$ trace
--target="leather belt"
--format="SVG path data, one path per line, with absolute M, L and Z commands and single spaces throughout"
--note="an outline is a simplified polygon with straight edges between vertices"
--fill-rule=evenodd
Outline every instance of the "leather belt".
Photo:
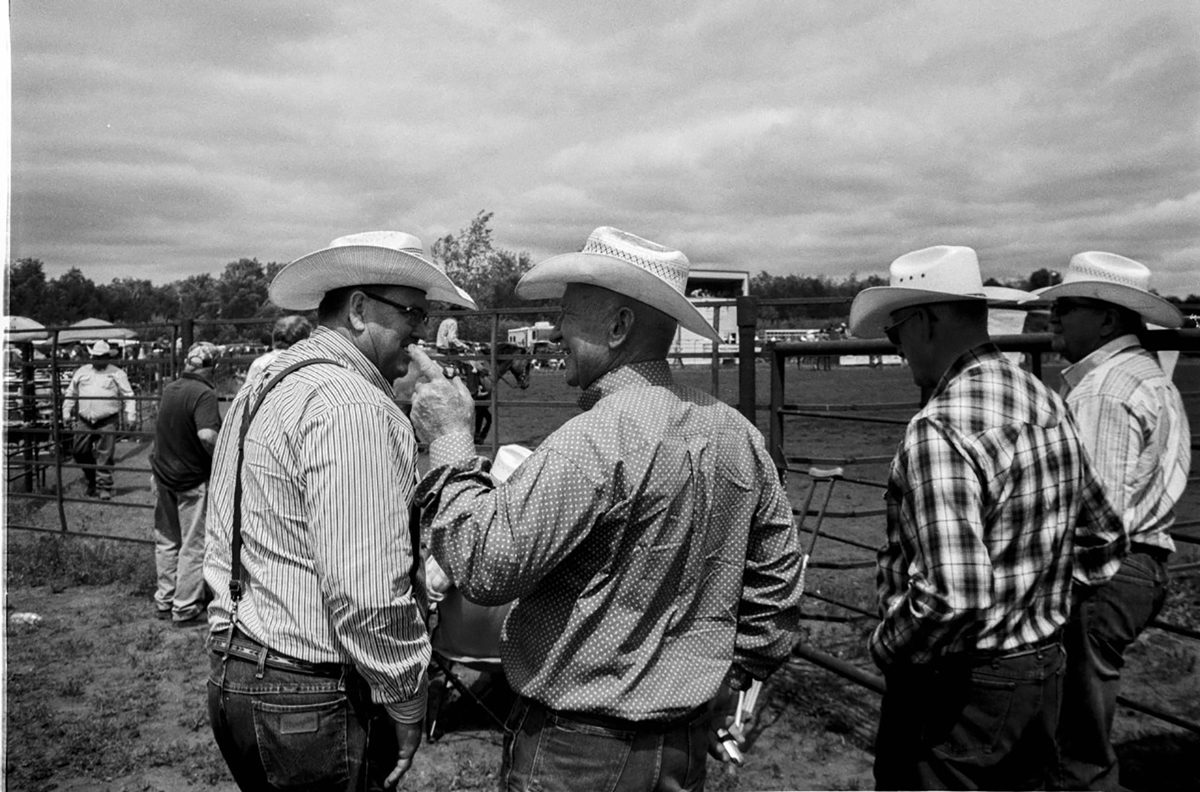
M 209 639 L 209 649 L 215 654 L 285 671 L 326 678 L 341 678 L 351 666 L 337 663 L 313 663 L 279 653 L 254 641 L 239 630 L 234 633 L 232 642 L 229 638 L 229 629 L 213 632 Z
M 709 708 L 707 703 L 702 704 L 684 714 L 667 719 L 636 721 L 599 714 L 552 710 L 530 700 L 532 706 L 541 707 L 550 715 L 557 719 L 571 721 L 614 730 L 641 733 L 663 733 L 687 726 L 701 717 L 707 717 Z

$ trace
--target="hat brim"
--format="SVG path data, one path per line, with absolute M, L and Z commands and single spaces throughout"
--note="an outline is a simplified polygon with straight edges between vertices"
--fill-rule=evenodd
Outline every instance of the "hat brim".
M 348 245 L 322 249 L 295 260 L 280 270 L 269 286 L 269 297 L 274 304 L 286 310 L 303 311 L 316 309 L 327 292 L 348 286 L 390 285 L 414 288 L 425 292 L 427 299 L 476 309 L 476 304 L 469 294 L 454 284 L 447 275 L 426 259 L 415 254 L 384 247 L 368 245 Z
M 558 255 L 538 263 L 521 278 L 515 290 L 518 297 L 529 300 L 561 298 L 568 283 L 583 283 L 601 287 L 633 298 L 659 310 L 678 321 L 681 326 L 716 343 L 721 343 L 721 337 L 695 306 L 688 299 L 652 273 L 619 258 L 599 254 L 578 252 Z
M 1108 302 L 1134 311 L 1149 323 L 1166 328 L 1180 328 L 1183 324 L 1183 315 L 1179 308 L 1165 299 L 1141 289 L 1103 281 L 1075 281 L 1068 283 L 1062 283 L 1036 290 L 1034 299 L 1038 302 L 1052 302 L 1061 297 L 1079 297 Z
M 1011 288 L 984 286 L 981 294 L 960 294 L 937 291 L 887 286 L 867 288 L 857 294 L 852 302 L 849 323 L 850 334 L 859 338 L 872 338 L 883 337 L 892 313 L 906 307 L 940 303 L 964 301 L 979 301 L 991 304 L 1020 304 L 1029 300 L 1031 296 L 1029 292 Z

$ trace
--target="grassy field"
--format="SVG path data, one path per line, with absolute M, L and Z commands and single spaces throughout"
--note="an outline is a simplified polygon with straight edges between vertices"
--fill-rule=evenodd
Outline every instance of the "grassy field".
M 152 618 L 153 558 L 147 545 L 7 532 L 6 788 L 17 790 L 234 790 L 209 732 L 204 708 L 206 664 L 202 632 L 175 629 Z M 870 755 L 879 697 L 810 664 L 796 661 L 778 674 L 767 688 L 743 769 L 711 767 L 710 790 L 871 789 Z M 902 425 L 793 417 L 788 420 L 786 453 L 797 460 L 788 476 L 789 493 L 798 507 L 810 484 L 803 472 L 815 460 L 844 464 L 848 476 L 863 483 L 840 483 L 833 493 L 816 559 L 861 564 L 853 569 L 813 570 L 810 592 L 873 610 L 873 552 L 837 541 L 836 536 L 873 547 L 882 538 L 881 492 L 885 463 L 854 461 L 891 455 Z M 443 720 L 449 731 L 440 741 L 423 747 L 405 788 L 435 790 L 493 790 L 499 755 L 499 735 L 452 697 Z M 1200 720 L 1200 643 L 1158 630 L 1148 632 L 1131 651 L 1126 694 L 1193 720 Z M 1195 735 L 1123 709 L 1116 725 L 1124 764 L 1123 783 L 1132 789 L 1199 788 L 1192 759 L 1200 743 Z M 906 419 L 918 397 L 905 368 L 811 370 L 789 367 L 786 402 L 812 409 L 828 404 L 907 404 L 911 407 L 868 411 L 867 416 Z M 150 504 L 144 445 L 122 442 L 115 504 L 88 501 L 64 504 L 71 532 L 150 538 L 152 513 L 141 506 Z M 578 410 L 558 371 L 536 371 L 529 390 L 499 387 L 498 441 L 534 445 Z M 873 621 L 810 597 L 801 641 L 872 672 L 862 648 Z M 1162 619 L 1194 630 L 1200 628 L 1200 579 L 1180 576 Z M 57 505 L 9 499 L 5 508 L 10 521 L 58 529 Z M 1186 361 L 1177 377 L 1185 391 L 1200 393 L 1200 363 Z M 1179 512 L 1181 521 L 1200 516 L 1200 489 L 1193 483 Z M 719 394 L 736 402 L 737 370 L 721 369 Z M 711 371 L 689 368 L 676 375 L 706 390 L 711 387 Z M 767 402 L 769 369 L 758 367 L 759 403 Z M 1188 397 L 1192 426 L 1200 426 L 1200 394 Z M 34 624 L 10 618 L 22 612 L 40 616 Z M 1195 546 L 1181 546 L 1180 558 L 1196 559 Z M 80 495 L 80 483 L 68 480 L 66 494 Z

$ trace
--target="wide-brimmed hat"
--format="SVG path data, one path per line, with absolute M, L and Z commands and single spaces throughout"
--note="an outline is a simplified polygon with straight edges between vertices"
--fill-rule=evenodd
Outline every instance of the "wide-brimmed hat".
M 942 245 L 930 247 L 905 254 L 892 262 L 889 269 L 889 286 L 866 288 L 855 296 L 850 311 L 850 331 L 856 338 L 882 337 L 893 312 L 911 306 L 958 301 L 982 301 L 1000 303 L 1019 303 L 1031 298 L 1030 292 L 1006 287 L 987 287 L 983 285 L 976 253 L 971 247 Z
M 1081 297 L 1103 301 L 1127 308 L 1139 314 L 1149 323 L 1168 328 L 1177 328 L 1183 325 L 1183 314 L 1175 305 L 1149 291 L 1150 271 L 1145 265 L 1123 256 L 1106 252 L 1090 251 L 1073 255 L 1061 283 L 1037 291 L 1036 301 L 1052 301 L 1061 297 Z
M 105 359 L 115 356 L 117 350 L 105 340 L 97 340 L 88 349 L 90 357 L 98 359 Z
M 410 287 L 424 291 L 427 299 L 476 308 L 476 304 L 469 294 L 454 284 L 440 265 L 425 254 L 421 241 L 413 235 L 397 231 L 371 231 L 340 237 L 332 241 L 329 246 L 297 259 L 281 269 L 269 286 L 269 297 L 274 304 L 288 310 L 303 311 L 315 309 L 327 292 L 341 287 L 375 285 L 390 285 Z
M 521 278 L 516 287 L 516 294 L 523 299 L 556 299 L 562 296 L 568 283 L 582 283 L 598 286 L 634 298 L 676 319 L 682 327 L 719 343 L 720 336 L 685 295 L 690 263 L 683 253 L 611 227 L 600 227 L 591 232 L 581 252 L 558 255 L 538 263 Z

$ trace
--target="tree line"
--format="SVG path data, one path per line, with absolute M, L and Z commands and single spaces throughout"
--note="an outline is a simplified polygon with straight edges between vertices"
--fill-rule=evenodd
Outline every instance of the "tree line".
M 199 274 L 157 287 L 147 279 L 120 278 L 103 285 L 94 283 L 75 267 L 57 278 L 47 279 L 41 259 L 23 258 L 7 265 L 7 313 L 30 317 L 48 326 L 66 325 L 91 316 L 120 324 L 166 323 L 188 317 L 203 320 L 264 319 L 252 329 L 227 324 L 206 328 L 203 336 L 220 343 L 261 341 L 272 319 L 284 313 L 267 299 L 268 285 L 284 264 L 245 257 L 227 264 L 219 275 Z M 528 253 L 496 248 L 492 238 L 492 212 L 480 211 L 463 230 L 434 240 L 429 253 L 444 266 L 451 278 L 469 292 L 483 309 L 522 305 L 515 295 L 516 282 L 533 265 Z M 761 272 L 750 278 L 750 293 L 763 300 L 804 298 L 824 300 L 818 304 L 765 306 L 760 311 L 760 324 L 771 326 L 802 321 L 833 322 L 846 318 L 849 301 L 864 287 L 886 285 L 886 279 L 875 276 L 860 278 L 854 273 L 840 279 L 795 274 L 777 275 Z M 1051 285 L 1061 279 L 1057 272 L 1042 268 L 1015 282 L 988 284 L 1030 289 Z M 464 336 L 486 338 L 489 328 L 481 319 L 460 319 Z M 1188 295 L 1186 303 L 1200 302 L 1200 296 Z M 503 324 L 529 323 L 527 319 Z

